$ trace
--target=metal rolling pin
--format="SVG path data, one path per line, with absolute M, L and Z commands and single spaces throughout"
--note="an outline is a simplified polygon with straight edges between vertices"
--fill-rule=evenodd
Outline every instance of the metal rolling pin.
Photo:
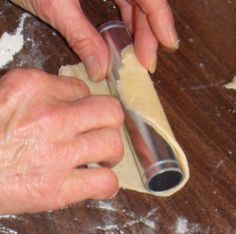
M 145 186 L 150 192 L 162 192 L 170 189 L 178 185 L 183 178 L 183 173 L 174 154 L 174 153 L 170 146 L 159 134 L 138 115 L 134 112 L 127 109 L 123 105 L 125 116 L 125 126 L 129 138 L 132 143 L 132 149 L 135 153 L 143 170 L 139 171 L 144 171 L 144 175 L 142 175 Z M 119 98 L 117 83 L 120 79 L 119 74 L 119 70 L 122 66 L 122 62 L 121 53 L 124 48 L 133 43 L 131 36 L 125 24 L 120 21 L 110 21 L 98 27 L 98 31 L 105 41 L 109 49 L 109 65 L 107 79 L 109 87 L 113 95 Z

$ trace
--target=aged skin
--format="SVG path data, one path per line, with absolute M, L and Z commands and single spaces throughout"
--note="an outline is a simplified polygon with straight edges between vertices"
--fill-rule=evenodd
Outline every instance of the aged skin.
M 51 25 L 59 31 L 67 40 L 69 44 L 79 56 L 86 66 L 92 80 L 100 80 L 104 78 L 107 70 L 108 57 L 107 48 L 99 35 L 84 14 L 81 8 L 79 0 L 11 0 L 15 3 L 38 16 L 43 20 Z M 157 58 L 157 50 L 159 42 L 172 50 L 178 49 L 178 38 L 175 30 L 173 16 L 169 5 L 166 0 L 114 0 L 120 9 L 123 20 L 129 27 L 134 37 L 135 51 L 140 61 L 146 69 L 153 73 L 155 71 Z
M 0 79 L 0 198 L 0 214 L 35 212 L 60 208 L 72 203 L 89 198 L 96 199 L 103 199 L 112 197 L 118 191 L 118 181 L 112 170 L 107 167 L 103 167 L 96 169 L 77 168 L 78 166 L 90 163 L 101 163 L 114 167 L 123 157 L 123 146 L 120 133 L 123 117 L 123 113 L 119 103 L 115 98 L 102 96 L 98 97 L 91 96 L 87 86 L 81 81 L 74 78 L 58 77 L 36 70 L 14 69 Z
M 123 148 L 120 133 L 123 117 L 123 113 L 119 103 L 116 99 L 109 97 L 91 97 L 87 87 L 80 81 L 63 77 L 56 79 L 56 77 L 37 70 L 16 70 L 9 71 L 0 81 L 0 203 L 0 214 L 35 212 L 59 208 L 88 198 L 99 199 L 112 197 L 118 191 L 118 180 L 109 167 L 103 167 L 96 169 L 76 169 L 81 165 L 97 162 L 104 166 L 115 166 L 122 158 Z M 108 56 L 108 51 L 102 39 L 85 16 L 78 0 L 11 0 L 15 3 L 36 15 L 59 31 L 67 40 L 69 44 L 85 64 L 91 79 L 96 80 L 104 79 L 107 70 Z M 134 37 L 135 50 L 141 63 L 151 72 L 155 71 L 157 55 L 156 53 L 159 41 L 165 46 L 174 49 L 178 48 L 178 39 L 175 31 L 173 17 L 169 6 L 166 0 L 158 0 L 154 1 L 146 0 L 115 0 L 121 11 L 123 20 L 127 23 Z

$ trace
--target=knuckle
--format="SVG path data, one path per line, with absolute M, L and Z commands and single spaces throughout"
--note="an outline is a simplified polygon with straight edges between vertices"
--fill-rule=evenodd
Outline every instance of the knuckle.
M 5 90 L 7 90 L 9 95 L 14 97 L 17 96 L 22 93 L 25 89 L 25 84 L 27 79 L 26 78 L 25 72 L 21 69 L 14 69 L 10 71 L 4 76 L 3 81 L 4 86 Z
M 15 68 L 10 70 L 4 75 L 9 79 L 12 77 L 15 77 L 22 73 L 23 73 L 23 69 L 18 68 Z
M 101 96 L 99 97 L 101 104 L 103 104 L 110 109 L 114 110 L 115 112 L 119 111 L 117 112 L 121 111 L 121 105 L 119 101 L 115 98 L 110 96 Z
M 124 115 L 121 104 L 120 103 L 116 98 L 109 96 L 96 96 L 96 101 L 98 105 L 97 107 L 99 107 L 100 105 L 101 110 L 106 111 L 108 110 L 110 114 L 112 117 L 112 122 L 111 122 L 114 127 L 120 128 L 122 124 L 124 119 Z
M 74 90 L 75 92 L 79 92 L 85 95 L 90 95 L 90 91 L 89 88 L 84 81 L 81 80 L 74 77 L 62 77 L 65 81 L 66 84 L 71 86 Z
M 36 73 L 36 69 L 13 69 L 6 74 L 4 78 L 5 78 L 5 85 L 10 86 L 12 90 L 12 92 L 16 92 L 19 93 L 26 91 L 28 92 L 32 90 L 32 88 L 37 88 L 39 85 L 40 81 L 38 73 L 40 73 L 37 71 Z
M 85 83 L 84 81 L 74 78 L 76 81 L 77 85 L 76 86 L 78 85 L 83 92 L 86 93 L 90 94 L 90 92 L 89 88 Z
M 19 82 L 20 84 L 21 78 L 24 79 L 25 75 L 25 73 L 23 69 L 13 69 L 9 71 L 5 74 L 5 75 L 2 80 L 3 80 L 4 84 L 11 85 L 11 86 L 16 85 L 14 86 L 18 85 Z
M 82 35 L 83 34 L 73 32 L 72 35 L 67 34 L 66 38 L 68 38 L 68 42 L 69 44 L 75 52 L 77 52 L 81 58 L 85 58 L 86 57 L 90 54 L 91 54 L 92 50 L 92 45 L 91 41 L 93 37 L 91 37 L 93 36 L 89 33 Z

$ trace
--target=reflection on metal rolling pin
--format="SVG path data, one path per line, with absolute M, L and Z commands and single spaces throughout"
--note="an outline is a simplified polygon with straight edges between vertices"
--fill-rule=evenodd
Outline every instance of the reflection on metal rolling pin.
M 141 165 L 144 171 L 143 180 L 146 187 L 150 192 L 162 192 L 170 189 L 178 185 L 183 178 L 183 174 L 173 151 L 168 143 L 149 125 L 138 115 L 134 112 L 127 109 L 123 105 L 125 116 L 125 124 L 126 132 L 128 132 L 128 137 L 132 144 L 132 148 L 139 160 L 139 165 Z M 111 21 L 101 25 L 98 29 L 99 32 L 102 36 L 109 48 L 109 65 L 107 77 L 109 87 L 113 96 L 119 97 L 117 83 L 120 79 L 119 74 L 119 70 L 122 66 L 122 62 L 121 53 L 124 48 L 133 43 L 132 39 L 126 25 L 120 21 Z

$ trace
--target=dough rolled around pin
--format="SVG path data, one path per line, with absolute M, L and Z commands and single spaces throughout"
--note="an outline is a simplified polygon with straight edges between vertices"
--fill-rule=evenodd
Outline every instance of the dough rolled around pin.
M 187 160 L 185 154 L 176 140 L 167 119 L 155 90 L 148 72 L 141 65 L 135 55 L 133 46 L 128 46 L 122 53 L 122 60 L 123 66 L 119 69 L 120 79 L 118 86 L 121 100 L 127 109 L 134 111 L 140 115 L 148 124 L 154 128 L 156 132 L 162 136 L 171 147 L 174 152 L 176 157 L 183 172 L 183 181 L 175 187 L 166 191 L 151 193 L 145 188 L 136 161 L 127 139 L 123 131 L 123 140 L 125 147 L 125 156 L 121 163 L 113 169 L 119 178 L 120 186 L 125 189 L 128 189 L 163 197 L 169 196 L 180 190 L 187 182 L 189 178 L 189 170 Z M 84 65 L 81 62 L 80 64 L 63 66 L 59 70 L 59 75 L 72 76 L 76 77 L 84 81 L 88 86 L 93 95 L 110 95 L 109 88 L 106 81 L 102 81 L 97 83 L 90 81 Z

